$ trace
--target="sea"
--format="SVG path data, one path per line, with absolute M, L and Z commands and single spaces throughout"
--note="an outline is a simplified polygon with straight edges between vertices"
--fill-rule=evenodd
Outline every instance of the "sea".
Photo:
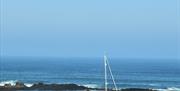
M 30 87 L 34 83 L 42 82 L 48 84 L 54 83 L 63 84 L 67 84 L 72 83 L 89 87 L 96 88 L 104 88 L 104 63 L 103 58 L 41 58 L 24 57 L 20 58 L 1 58 L 0 63 L 0 87 L 7 83 L 15 84 L 15 82 L 20 81 L 25 83 L 25 85 Z M 180 60 L 174 59 L 127 59 L 109 58 L 110 66 L 118 88 L 148 88 L 155 89 L 163 91 L 180 91 Z M 111 88 L 114 86 L 109 72 L 108 73 L 108 87 Z

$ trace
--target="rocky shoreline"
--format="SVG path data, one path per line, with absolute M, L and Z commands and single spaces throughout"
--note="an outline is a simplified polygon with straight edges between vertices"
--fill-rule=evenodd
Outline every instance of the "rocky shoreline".
M 16 84 L 14 85 L 8 84 L 4 84 L 4 86 L 0 86 L 0 91 L 17 91 L 15 90 L 22 91 L 27 91 L 25 90 L 29 91 L 27 90 L 31 91 L 29 90 L 34 91 L 32 90 L 37 91 L 42 91 L 46 90 L 55 91 L 70 90 L 68 91 L 73 90 L 79 90 L 88 91 L 95 90 L 102 91 L 105 89 L 99 88 L 89 88 L 84 86 L 80 86 L 76 84 L 52 84 L 36 83 L 31 86 L 32 87 L 28 87 L 22 82 L 16 82 Z M 157 91 L 155 90 L 149 89 L 133 88 L 128 88 L 119 90 L 120 91 Z M 110 91 L 114 91 L 111 89 L 107 90 Z

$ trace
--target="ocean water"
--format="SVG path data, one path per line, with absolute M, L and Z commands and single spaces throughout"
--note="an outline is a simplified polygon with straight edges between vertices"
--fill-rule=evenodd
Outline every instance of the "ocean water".
M 2 85 L 6 83 L 10 83 L 14 84 L 14 82 L 19 81 L 25 82 L 27 86 L 31 86 L 33 84 L 31 83 L 43 82 L 48 84 L 51 83 L 73 83 L 90 87 L 96 87 L 103 88 L 104 86 L 104 67 L 103 58 L 1 58 L 0 63 L 0 85 Z M 150 88 L 157 89 L 161 90 L 166 89 L 177 91 L 180 91 L 180 60 L 159 60 L 133 59 L 111 59 L 109 60 L 111 67 L 118 88 L 128 88 L 132 87 L 139 88 Z M 111 79 L 108 79 L 108 87 L 113 87 Z M 108 74 L 108 78 L 110 78 L 110 74 Z

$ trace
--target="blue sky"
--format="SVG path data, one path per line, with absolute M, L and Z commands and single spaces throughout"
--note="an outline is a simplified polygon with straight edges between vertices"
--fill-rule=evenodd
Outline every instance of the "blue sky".
M 44 57 L 102 57 L 105 50 L 110 57 L 125 58 L 150 58 L 175 59 L 180 57 L 180 50 L 178 46 L 180 44 L 178 40 L 178 31 L 179 33 L 178 24 L 180 15 L 178 11 L 178 5 L 177 0 L 1 0 L 1 42 L 1 50 L 2 56 L 21 56 Z

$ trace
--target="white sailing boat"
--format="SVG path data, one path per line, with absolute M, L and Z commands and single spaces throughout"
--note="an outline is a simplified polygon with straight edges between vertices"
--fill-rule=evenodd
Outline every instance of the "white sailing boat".
M 114 76 L 113 76 L 109 62 L 109 61 L 106 55 L 104 55 L 104 76 L 105 80 L 104 78 L 105 82 L 105 85 L 104 83 L 105 87 L 105 91 L 108 91 L 108 83 L 107 74 L 109 71 L 112 81 L 113 81 L 114 89 L 116 91 L 118 91 L 116 83 L 114 79 Z

